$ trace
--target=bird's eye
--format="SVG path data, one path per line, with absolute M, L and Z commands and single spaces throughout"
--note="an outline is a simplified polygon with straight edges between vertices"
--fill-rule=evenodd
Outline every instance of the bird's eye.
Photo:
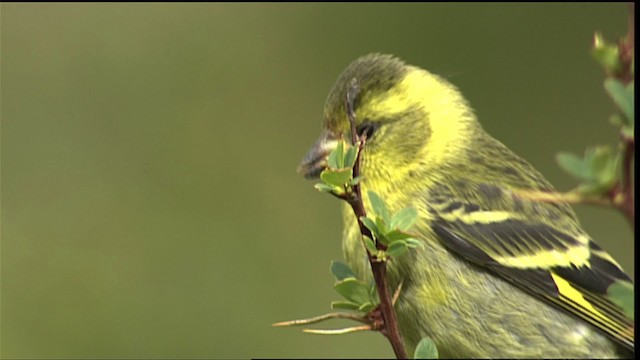
M 356 131 L 359 137 L 364 137 L 367 139 L 371 139 L 373 135 L 377 128 L 377 124 L 367 121 L 365 121 L 365 122 L 357 126 Z

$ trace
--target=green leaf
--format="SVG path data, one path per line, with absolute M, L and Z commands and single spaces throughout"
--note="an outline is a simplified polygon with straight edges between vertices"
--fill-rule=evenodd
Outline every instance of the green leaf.
M 412 207 L 408 207 L 401 210 L 394 214 L 391 219 L 389 226 L 390 229 L 394 229 L 407 230 L 414 224 L 417 218 L 418 214 L 416 210 Z
M 416 347 L 413 358 L 416 359 L 438 359 L 439 356 L 437 348 L 434 342 L 430 338 L 426 337 L 421 339 L 421 340 Z
M 375 305 L 370 302 L 366 302 L 366 303 L 361 304 L 359 308 L 358 307 L 358 311 L 360 311 L 364 313 L 368 313 L 375 308 Z
M 367 236 L 363 236 L 363 239 L 365 247 L 369 252 L 369 253 L 373 254 L 377 253 L 378 249 L 377 249 L 375 244 L 373 240 Z
M 376 216 L 375 221 L 377 227 L 379 232 L 380 238 L 381 239 L 388 231 L 387 227 L 384 220 L 379 216 Z
M 313 187 L 322 192 L 338 192 L 342 190 L 341 188 L 336 186 L 330 185 L 323 183 L 316 183 Z
M 562 168 L 569 173 L 574 176 L 580 179 L 586 180 L 590 180 L 592 176 L 589 166 L 585 164 L 585 162 L 574 154 L 563 152 L 559 152 L 556 156 L 557 161 Z
M 609 43 L 604 40 L 601 34 L 597 33 L 594 39 L 594 46 L 592 50 L 592 55 L 603 67 L 607 72 L 612 73 L 617 73 L 622 69 L 622 65 L 620 61 L 619 51 L 618 47 L 614 44 Z
M 634 86 L 633 82 L 626 86 L 618 80 L 611 78 L 607 78 L 604 83 L 604 86 L 607 92 L 614 102 L 625 116 L 628 120 L 634 119 Z
M 390 221 L 390 214 L 388 209 L 385 203 L 381 197 L 373 191 L 368 191 L 368 195 L 375 214 L 382 218 L 387 225 Z
M 334 261 L 331 262 L 330 268 L 331 272 L 334 276 L 337 281 L 343 280 L 347 278 L 358 278 L 348 265 L 339 261 Z
M 621 175 L 620 167 L 621 163 L 621 154 L 619 151 L 616 155 L 611 154 L 608 158 L 606 163 L 597 175 L 598 175 L 598 183 L 606 189 L 610 189 L 619 179 Z
M 587 149 L 584 162 L 589 169 L 590 175 L 586 183 L 580 184 L 579 189 L 582 193 L 600 193 L 609 190 L 616 183 L 620 176 L 619 166 L 620 164 L 620 157 L 619 153 L 614 155 L 608 146 L 600 146 Z
M 362 216 L 364 217 L 360 217 L 360 219 L 364 226 L 368 228 L 372 233 L 375 237 L 376 236 L 380 233 L 376 224 L 371 218 Z
M 607 290 L 608 295 L 613 302 L 617 305 L 621 307 L 626 316 L 633 320 L 634 320 L 634 302 L 634 285 L 627 281 L 618 281 L 609 286 Z
M 351 180 L 351 185 L 356 185 L 361 182 L 364 177 L 363 175 L 360 175 L 356 177 Z
M 351 168 L 355 165 L 355 163 L 357 156 L 358 149 L 357 144 L 354 146 L 350 146 L 347 151 L 344 157 L 344 167 Z
M 327 159 L 327 164 L 329 169 L 340 169 L 344 168 L 344 141 L 341 140 L 336 147 L 330 153 Z
M 349 301 L 334 301 L 332 302 L 331 303 L 331 308 L 334 309 L 359 310 L 360 305 Z
M 338 186 L 343 186 L 350 181 L 352 169 L 348 168 L 342 169 L 325 169 L 321 174 L 321 180 L 325 183 L 329 185 Z
M 358 304 L 361 304 L 370 300 L 368 294 L 368 286 L 364 283 L 360 281 L 355 278 L 347 278 L 337 282 L 334 287 L 338 293 L 339 293 L 348 300 Z
M 592 176 L 603 170 L 606 166 L 609 159 L 611 155 L 609 147 L 592 147 L 587 150 L 585 156 L 585 160 L 590 168 Z
M 388 247 L 386 251 L 387 255 L 392 257 L 397 258 L 405 253 L 408 249 L 407 244 L 402 240 L 398 240 L 396 241 L 391 243 Z
M 614 155 L 609 147 L 606 146 L 590 147 L 585 152 L 583 160 L 572 154 L 566 153 L 561 153 L 557 154 L 558 163 L 569 173 L 583 181 L 578 187 L 579 193 L 588 194 L 601 193 L 610 189 L 616 183 L 620 176 L 620 157 L 619 153 Z
M 393 242 L 397 240 L 403 240 L 411 237 L 412 235 L 409 234 L 399 230 L 393 230 L 384 235 L 389 242 Z

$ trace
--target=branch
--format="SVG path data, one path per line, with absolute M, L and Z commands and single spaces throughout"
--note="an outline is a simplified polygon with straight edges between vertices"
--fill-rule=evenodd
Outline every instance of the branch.
M 337 312 L 333 313 L 330 313 L 306 319 L 295 320 L 273 323 L 272 326 L 277 327 L 284 327 L 291 326 L 306 325 L 315 323 L 330 319 L 348 319 L 368 324 L 368 320 L 350 313 Z
M 620 188 L 623 196 L 623 203 L 618 207 L 626 216 L 632 227 L 635 232 L 635 214 L 634 191 L 634 185 L 632 175 L 632 168 L 634 160 L 635 141 L 634 136 L 628 136 L 622 131 L 623 154 L 622 181 Z M 620 60 L 623 65 L 624 70 L 621 79 L 626 85 L 634 81 L 634 72 L 633 68 L 634 64 L 635 18 L 635 3 L 631 2 L 629 6 L 628 31 L 626 37 L 619 45 L 620 51 Z
M 622 175 L 620 189 L 622 196 L 622 203 L 616 206 L 616 207 L 620 209 L 627 218 L 632 227 L 633 231 L 635 231 L 635 214 L 634 191 L 634 185 L 632 175 L 632 170 L 634 158 L 635 141 L 633 137 L 627 137 L 623 136 L 623 145 L 624 147 Z
M 376 258 L 366 249 L 380 301 L 379 308 L 383 318 L 383 322 L 380 332 L 387 337 L 398 359 L 404 359 L 408 358 L 400 333 L 397 320 L 387 282 L 386 278 L 386 262 Z M 354 102 L 360 90 L 356 78 L 352 80 L 345 99 L 346 111 L 350 123 L 351 131 L 351 140 L 353 147 L 358 144 L 358 151 L 355 164 L 353 170 L 353 178 L 360 176 L 360 156 L 364 145 L 366 141 L 366 135 L 361 137 L 357 134 L 355 122 Z M 349 203 L 355 214 L 361 234 L 374 240 L 374 238 L 369 229 L 365 227 L 360 218 L 367 216 L 362 199 L 360 183 L 353 186 L 353 191 L 343 199 Z M 376 247 L 380 250 L 386 250 L 386 246 L 376 240 Z

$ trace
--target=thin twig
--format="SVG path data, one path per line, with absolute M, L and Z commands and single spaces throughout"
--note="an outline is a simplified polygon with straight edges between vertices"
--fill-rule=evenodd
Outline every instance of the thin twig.
M 339 335 L 357 332 L 363 331 L 367 331 L 371 330 L 371 325 L 364 325 L 360 326 L 338 329 L 328 329 L 324 330 L 320 329 L 304 329 L 303 332 L 312 334 L 325 335 Z
M 293 320 L 274 323 L 271 326 L 278 327 L 295 326 L 312 324 L 315 323 L 330 319 L 338 318 L 339 319 L 348 319 L 360 322 L 367 324 L 368 320 L 354 314 L 341 312 L 336 312 L 334 313 L 330 313 L 306 319 Z
M 626 217 L 635 232 L 634 179 L 632 178 L 635 144 L 634 136 L 628 136 L 623 132 L 621 136 L 621 140 L 623 148 L 623 162 L 621 183 L 617 187 L 616 191 L 611 194 L 614 204 Z M 632 1 L 629 5 L 628 29 L 625 38 L 619 41 L 618 45 L 619 51 L 619 59 L 622 66 L 620 73 L 614 75 L 617 79 L 621 81 L 626 85 L 634 81 L 633 66 L 634 62 L 635 30 L 635 5 Z
M 635 3 L 631 2 L 629 6 L 628 31 L 624 39 L 619 42 L 619 57 L 622 68 L 620 72 L 616 77 L 626 85 L 627 84 L 634 80 L 633 70 L 632 70 L 634 54 L 635 28 Z
M 408 358 L 400 333 L 397 320 L 393 306 L 387 283 L 387 270 L 385 261 L 381 261 L 376 258 L 367 250 L 367 253 L 380 301 L 379 308 L 382 314 L 383 320 L 383 326 L 380 331 L 390 342 L 397 359 L 404 359 Z M 345 99 L 345 109 L 350 123 L 351 133 L 351 141 L 353 146 L 359 146 L 356 161 L 353 170 L 353 178 L 360 176 L 360 155 L 366 140 L 366 135 L 359 139 L 356 129 L 355 121 L 354 102 L 360 90 L 356 78 L 352 80 Z M 360 184 L 353 185 L 353 192 L 346 199 L 351 206 L 356 216 L 361 234 L 370 238 L 374 239 L 369 229 L 365 227 L 360 219 L 366 216 L 366 212 L 364 206 L 361 195 Z M 376 247 L 380 250 L 386 250 L 386 246 L 376 240 Z

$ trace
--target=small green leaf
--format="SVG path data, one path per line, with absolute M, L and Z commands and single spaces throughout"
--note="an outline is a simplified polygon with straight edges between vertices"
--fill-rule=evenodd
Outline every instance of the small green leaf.
M 345 146 L 349 146 L 347 145 L 346 145 L 345 141 L 341 140 L 338 145 L 337 147 L 338 149 L 338 155 L 337 159 L 338 163 L 338 167 L 342 169 L 343 168 L 345 168 L 344 162 L 345 152 Z
M 364 313 L 368 313 L 375 308 L 375 305 L 370 302 L 366 302 L 362 304 L 361 304 L 357 311 L 360 311 Z
M 363 239 L 365 247 L 369 252 L 369 253 L 373 254 L 377 253 L 377 249 L 375 244 L 373 240 L 367 236 L 363 236 Z
M 375 237 L 376 236 L 380 233 L 377 226 L 376 227 L 376 223 L 368 217 L 363 217 L 360 217 L 360 219 L 364 226 L 368 228 L 372 233 Z
M 347 151 L 344 158 L 344 167 L 351 168 L 355 165 L 355 163 L 357 156 L 358 149 L 357 145 L 355 146 L 350 146 Z
M 607 168 L 612 156 L 610 148 L 602 146 L 589 148 L 585 158 L 588 162 L 588 166 L 590 167 L 590 172 L 594 178 L 599 178 L 598 174 Z
M 323 183 L 316 183 L 314 186 L 316 189 L 322 192 L 338 192 L 343 189 L 340 189 L 342 188 L 336 186 L 330 185 Z
M 387 225 L 390 221 L 390 214 L 388 209 L 385 203 L 381 197 L 373 191 L 368 191 L 368 195 L 375 214 L 382 218 Z
M 574 176 L 580 179 L 586 180 L 590 180 L 592 176 L 589 166 L 586 165 L 582 159 L 571 153 L 561 152 L 556 155 L 557 161 L 562 168 L 569 173 Z
M 360 305 L 349 301 L 335 301 L 331 302 L 331 308 L 334 309 L 359 310 L 357 309 L 361 306 Z
M 613 44 L 607 42 L 603 39 L 602 34 L 596 33 L 594 39 L 594 46 L 592 50 L 592 55 L 603 67 L 608 73 L 618 73 L 622 69 L 622 65 L 620 61 L 619 50 L 617 46 Z
M 392 242 L 387 249 L 386 252 L 388 256 L 396 258 L 404 254 L 408 249 L 407 244 L 402 240 L 397 240 L 399 241 Z
M 598 174 L 598 181 L 601 185 L 607 189 L 610 189 L 619 179 L 621 175 L 620 167 L 621 163 L 621 154 L 619 151 L 617 154 L 609 156 L 605 165 Z
M 557 154 L 558 163 L 569 173 L 583 181 L 578 187 L 579 192 L 583 194 L 588 194 L 601 193 L 610 189 L 616 183 L 619 178 L 620 174 L 619 168 L 620 164 L 620 159 L 619 154 L 614 155 L 609 147 L 605 146 L 587 148 L 583 160 L 572 154 L 566 153 L 561 153 Z
M 344 141 L 339 141 L 337 146 L 330 153 L 327 159 L 327 164 L 329 169 L 339 169 L 344 168 Z
M 604 86 L 607 92 L 614 102 L 625 116 L 628 119 L 634 119 L 634 86 L 633 82 L 626 86 L 618 80 L 611 78 L 607 78 L 604 83 Z
M 412 235 L 409 234 L 399 230 L 393 230 L 384 235 L 389 242 L 393 242 L 397 240 L 403 240 L 411 237 Z
M 619 165 L 620 167 L 620 153 L 612 154 L 611 149 L 607 146 L 590 147 L 585 153 L 584 163 L 587 167 L 590 176 L 587 178 L 585 183 L 581 184 L 578 188 L 580 192 L 585 194 L 590 193 L 601 193 L 610 189 L 616 183 L 620 176 Z
M 343 280 L 347 278 L 358 278 L 348 265 L 339 261 L 334 261 L 331 262 L 330 268 L 331 272 L 334 276 L 337 281 Z
M 416 359 L 438 359 L 439 357 L 438 351 L 436 346 L 434 342 L 430 338 L 426 337 L 421 339 L 421 340 L 416 347 L 413 358 Z
M 401 210 L 394 214 L 391 219 L 389 226 L 390 229 L 394 229 L 407 230 L 414 224 L 417 218 L 418 214 L 416 210 L 412 207 L 408 207 Z
M 338 186 L 342 186 L 349 182 L 351 175 L 352 170 L 349 168 L 342 169 L 325 169 L 321 174 L 321 180 L 325 183 L 329 185 Z
M 334 287 L 338 293 L 339 293 L 348 300 L 358 304 L 361 304 L 369 300 L 368 291 L 368 286 L 355 278 L 347 278 L 337 282 Z
M 617 305 L 621 307 L 626 316 L 633 320 L 634 320 L 634 311 L 635 305 L 634 294 L 634 286 L 632 283 L 625 281 L 618 281 L 609 286 L 607 290 L 608 295 L 613 302 Z
M 360 175 L 356 177 L 351 180 L 351 185 L 356 185 L 361 182 L 364 177 L 363 175 Z
M 381 238 L 386 234 L 388 230 L 385 221 L 380 216 L 376 216 L 375 221 L 377 227 L 379 232 L 380 238 Z

